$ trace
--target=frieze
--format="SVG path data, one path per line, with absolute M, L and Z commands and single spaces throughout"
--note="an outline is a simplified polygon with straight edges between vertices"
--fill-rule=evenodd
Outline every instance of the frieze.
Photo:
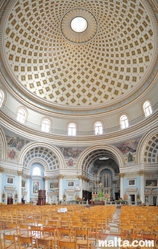
M 7 190 L 13 191 L 17 188 L 14 186 L 4 186 L 4 189 Z
M 78 177 L 79 176 L 71 175 L 66 175 L 65 174 L 64 179 L 77 179 Z
M 137 192 L 138 188 L 127 188 L 126 191 L 129 192 Z

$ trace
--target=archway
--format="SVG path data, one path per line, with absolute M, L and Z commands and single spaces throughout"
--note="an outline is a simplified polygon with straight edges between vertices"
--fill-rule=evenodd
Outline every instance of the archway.
M 104 195 L 107 195 L 108 199 L 112 200 L 114 199 L 118 199 L 120 196 L 120 169 L 123 168 L 124 164 L 124 159 L 121 153 L 118 149 L 113 146 L 109 145 L 110 146 L 106 145 L 107 146 L 98 146 L 92 147 L 88 149 L 82 154 L 80 159 L 78 163 L 78 168 L 81 168 L 82 172 L 82 175 L 89 179 L 89 185 L 87 189 L 86 183 L 85 185 L 83 180 L 82 182 L 82 186 L 83 194 L 85 191 L 85 187 L 87 191 L 89 191 L 92 195 L 94 194 L 98 194 L 100 190 L 101 191 L 102 191 Z

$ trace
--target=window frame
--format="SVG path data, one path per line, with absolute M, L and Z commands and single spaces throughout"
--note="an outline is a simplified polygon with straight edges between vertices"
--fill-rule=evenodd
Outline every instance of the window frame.
M 95 135 L 102 135 L 103 133 L 103 125 L 101 121 L 96 121 L 94 124 L 94 131 Z M 98 124 L 100 125 L 97 125 Z
M 16 119 L 19 123 L 24 124 L 26 123 L 27 119 L 27 112 L 26 108 L 23 107 L 19 107 L 17 111 Z M 21 110 L 24 114 L 25 115 L 21 115 L 20 111 L 21 113 Z
M 152 113 L 152 109 L 150 101 L 146 100 L 143 104 L 143 110 L 145 117 L 149 117 Z M 144 106 L 147 105 L 148 104 L 148 106 Z
M 45 132 L 49 133 L 51 129 L 51 122 L 49 118 L 43 118 L 41 121 L 41 131 L 44 132 Z M 47 124 L 45 123 L 43 122 L 47 122 Z
M 4 91 L 0 89 L 0 108 L 3 106 L 5 97 Z
M 120 119 L 120 126 L 121 130 L 125 129 L 129 127 L 129 122 L 128 118 L 126 114 L 122 114 L 124 115 L 121 115 L 119 121 Z M 125 119 L 122 118 L 126 117 L 125 118 Z
M 38 176 L 39 177 L 40 176 L 41 178 L 42 173 L 41 175 L 41 171 L 40 167 L 36 166 L 32 169 L 32 176 L 35 176 L 33 177 Z M 37 168 L 39 173 L 40 174 L 34 174 L 34 170 L 35 172 Z
M 76 130 L 77 132 L 76 125 L 74 122 L 72 122 L 68 124 L 68 126 L 67 130 L 68 136 L 76 136 Z M 70 127 L 73 125 L 74 125 L 74 127 Z

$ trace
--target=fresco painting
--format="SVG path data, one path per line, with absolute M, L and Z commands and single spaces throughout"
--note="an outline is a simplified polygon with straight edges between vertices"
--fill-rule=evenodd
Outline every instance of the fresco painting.
M 65 159 L 66 158 L 71 158 L 69 157 L 74 158 L 78 158 L 80 154 L 81 154 L 84 149 L 72 148 L 65 148 L 64 147 L 60 148 L 60 149 Z
M 19 153 L 25 144 L 26 146 L 26 144 L 30 142 L 29 141 L 18 137 L 14 137 L 9 135 L 6 135 L 6 138 L 8 150 L 8 159 L 15 160 L 18 158 L 18 153 L 19 155 L 18 151 Z
M 116 144 L 116 147 L 125 155 L 129 155 L 129 153 L 136 153 L 137 147 L 139 142 L 141 138 L 140 136 L 139 138 L 138 138 L 128 141 L 118 144 Z

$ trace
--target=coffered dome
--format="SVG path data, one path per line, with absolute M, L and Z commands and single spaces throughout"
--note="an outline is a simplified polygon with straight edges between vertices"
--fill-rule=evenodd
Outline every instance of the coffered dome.
M 103 0 L 75 0 L 56 1 L 50 0 L 24 0 L 14 1 L 14 0 L 9 3 L 3 16 L 2 45 L 2 53 L 3 71 L 8 74 L 11 81 L 7 80 L 12 88 L 29 99 L 33 99 L 38 103 L 51 106 L 57 106 L 62 108 L 95 109 L 125 101 L 136 94 L 140 94 L 151 83 L 147 81 L 152 72 L 156 62 L 157 48 L 158 41 L 155 27 L 156 23 L 154 14 L 147 1 L 135 0 L 111 0 L 107 1 Z M 87 23 L 86 29 L 81 32 L 74 31 L 71 26 L 71 21 L 76 17 L 81 17 L 85 19 Z M 10 82 L 15 82 L 13 86 Z

